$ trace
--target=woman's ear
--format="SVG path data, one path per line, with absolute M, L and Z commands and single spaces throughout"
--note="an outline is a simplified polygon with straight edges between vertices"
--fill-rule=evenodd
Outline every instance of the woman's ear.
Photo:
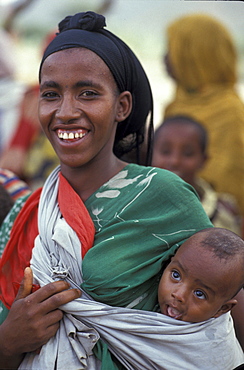
M 118 98 L 118 107 L 117 111 L 116 120 L 118 122 L 124 121 L 129 115 L 131 113 L 132 107 L 132 96 L 130 92 L 129 91 L 125 91 L 121 93 L 120 94 Z
M 218 310 L 218 312 L 212 317 L 216 318 L 229 311 L 237 304 L 237 300 L 236 299 L 232 299 L 228 301 Z

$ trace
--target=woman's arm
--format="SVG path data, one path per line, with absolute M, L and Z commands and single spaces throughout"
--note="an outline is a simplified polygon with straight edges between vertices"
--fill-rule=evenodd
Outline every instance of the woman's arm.
M 63 281 L 58 281 L 47 285 L 31 294 L 33 278 L 31 268 L 26 268 L 24 278 L 15 301 L 12 306 L 6 319 L 0 327 L 0 369 L 17 369 L 23 359 L 25 353 L 35 351 L 41 348 L 49 339 L 55 335 L 59 327 L 59 322 L 63 316 L 62 311 L 58 307 L 75 299 L 80 297 L 81 291 L 74 289 L 69 289 L 69 284 Z
M 243 350 L 244 352 L 244 319 L 243 321 L 244 313 L 244 291 L 243 289 L 237 294 L 236 298 L 238 302 L 236 306 L 232 309 L 232 317 L 233 317 L 236 334 L 237 337 L 240 343 Z

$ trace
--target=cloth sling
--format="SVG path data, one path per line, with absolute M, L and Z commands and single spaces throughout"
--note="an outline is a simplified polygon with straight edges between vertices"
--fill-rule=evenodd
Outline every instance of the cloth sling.
M 101 364 L 94 356 L 92 350 L 100 337 L 107 344 L 110 350 L 127 369 L 178 369 L 224 369 L 228 370 L 237 366 L 243 362 L 243 354 L 235 338 L 232 321 L 229 314 L 223 315 L 217 319 L 212 319 L 202 323 L 193 324 L 175 320 L 162 314 L 125 308 L 113 307 L 92 300 L 84 291 L 81 297 L 61 307 L 65 314 L 57 333 L 41 350 L 40 354 L 28 353 L 20 366 L 20 369 L 56 369 L 62 370 L 89 369 L 101 369 Z M 39 231 L 32 254 L 31 264 L 36 282 L 42 286 L 57 279 L 65 279 L 77 288 L 82 282 L 82 245 L 77 234 L 66 221 L 59 209 L 57 202 L 59 183 L 57 170 L 50 176 L 43 189 L 40 200 L 38 215 L 38 225 Z

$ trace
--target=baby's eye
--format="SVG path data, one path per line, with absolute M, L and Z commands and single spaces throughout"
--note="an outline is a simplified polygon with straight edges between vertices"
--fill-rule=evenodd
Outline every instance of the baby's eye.
M 177 270 L 173 270 L 171 273 L 171 277 L 175 280 L 179 281 L 180 279 L 180 275 L 178 271 Z
M 195 292 L 194 293 L 197 298 L 202 299 L 206 299 L 206 295 L 203 291 L 199 290 L 195 290 Z

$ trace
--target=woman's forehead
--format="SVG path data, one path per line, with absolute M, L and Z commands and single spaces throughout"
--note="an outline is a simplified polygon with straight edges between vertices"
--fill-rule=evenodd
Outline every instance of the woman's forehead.
M 46 73 L 51 74 L 63 71 L 76 73 L 81 70 L 95 76 L 104 76 L 112 79 L 112 74 L 105 62 L 98 55 L 92 51 L 88 49 L 82 48 L 70 48 L 72 49 L 67 49 L 50 54 L 45 60 L 42 67 L 41 76 Z

